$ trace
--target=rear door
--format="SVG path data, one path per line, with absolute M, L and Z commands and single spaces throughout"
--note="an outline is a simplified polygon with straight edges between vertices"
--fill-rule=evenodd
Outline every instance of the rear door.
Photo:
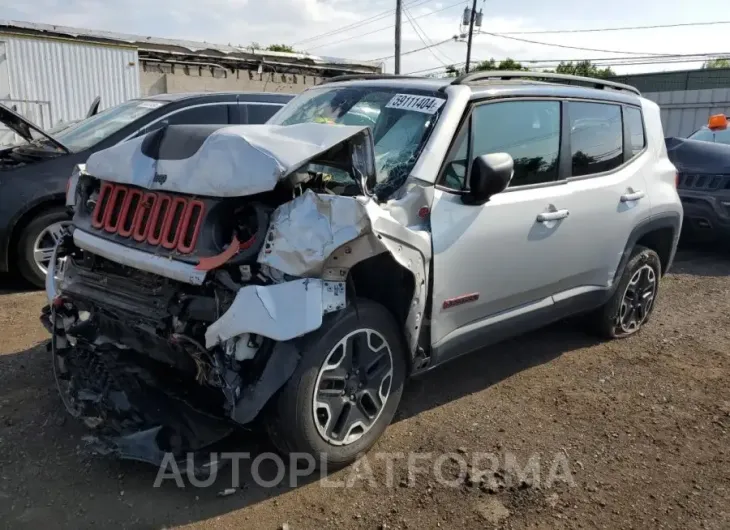
M 651 209 L 645 177 L 650 169 L 651 158 L 642 156 L 645 150 L 643 121 L 640 108 L 616 103 L 572 100 L 567 102 L 565 121 L 569 129 L 570 169 L 567 186 L 569 193 L 566 204 L 572 218 L 579 220 L 579 230 L 573 234 L 571 244 L 564 249 L 564 254 L 574 267 L 582 271 L 581 280 L 572 286 L 579 292 L 562 292 L 557 297 L 566 299 L 581 292 L 605 289 L 611 285 L 621 257 L 633 228 L 650 215 Z

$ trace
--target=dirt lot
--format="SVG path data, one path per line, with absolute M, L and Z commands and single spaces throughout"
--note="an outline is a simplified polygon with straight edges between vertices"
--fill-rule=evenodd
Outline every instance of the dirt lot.
M 0 277 L 0 402 L 0 522 L 8 528 L 157 528 L 182 526 L 192 528 L 371 528 L 711 528 L 730 529 L 730 259 L 686 252 L 663 283 L 658 306 L 651 323 L 639 335 L 623 341 L 600 343 L 565 323 L 456 361 L 408 384 L 398 417 L 371 454 L 431 452 L 434 460 L 442 453 L 455 453 L 440 467 L 443 477 L 463 484 L 448 487 L 427 469 L 407 482 L 406 460 L 395 460 L 393 487 L 388 486 L 386 461 L 374 457 L 366 459 L 372 470 L 350 468 L 292 489 L 288 485 L 267 489 L 248 483 L 234 494 L 221 498 L 215 495 L 230 483 L 230 474 L 222 474 L 212 487 L 178 489 L 172 479 L 153 489 L 157 470 L 144 465 L 89 456 L 84 448 L 84 430 L 65 415 L 53 385 L 44 332 L 36 318 L 44 295 L 15 289 L 12 280 Z M 503 464 L 511 454 L 524 469 L 531 456 L 540 463 L 541 475 L 513 485 L 504 471 L 482 483 L 472 468 L 465 478 L 458 462 L 485 452 L 495 454 Z M 240 442 L 243 450 L 259 454 L 272 449 L 256 435 Z M 546 479 L 557 461 L 559 479 L 550 485 Z M 325 487 L 336 481 L 350 481 L 347 488 Z

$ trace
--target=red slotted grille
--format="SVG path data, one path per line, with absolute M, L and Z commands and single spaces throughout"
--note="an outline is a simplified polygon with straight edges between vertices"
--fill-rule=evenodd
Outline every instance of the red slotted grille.
M 190 253 L 194 250 L 205 213 L 205 205 L 202 201 L 154 192 L 146 192 L 121 185 L 103 182 L 100 189 L 98 198 L 91 217 L 91 224 L 95 228 L 124 237 L 131 237 L 138 242 L 146 242 L 154 246 L 160 245 L 165 249 L 178 251 L 184 254 Z

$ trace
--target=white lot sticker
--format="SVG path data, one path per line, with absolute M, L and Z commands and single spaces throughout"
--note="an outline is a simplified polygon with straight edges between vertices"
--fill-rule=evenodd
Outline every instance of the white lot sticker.
M 429 114 L 433 114 L 444 104 L 445 100 L 440 98 L 407 94 L 397 94 L 387 103 L 386 108 L 389 108 L 414 111 Z

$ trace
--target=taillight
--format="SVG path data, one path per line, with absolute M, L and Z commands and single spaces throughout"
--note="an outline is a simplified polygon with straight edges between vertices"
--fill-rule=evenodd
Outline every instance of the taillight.
M 678 188 L 679 186 L 679 184 L 680 176 L 678 172 L 675 175 L 675 188 Z

